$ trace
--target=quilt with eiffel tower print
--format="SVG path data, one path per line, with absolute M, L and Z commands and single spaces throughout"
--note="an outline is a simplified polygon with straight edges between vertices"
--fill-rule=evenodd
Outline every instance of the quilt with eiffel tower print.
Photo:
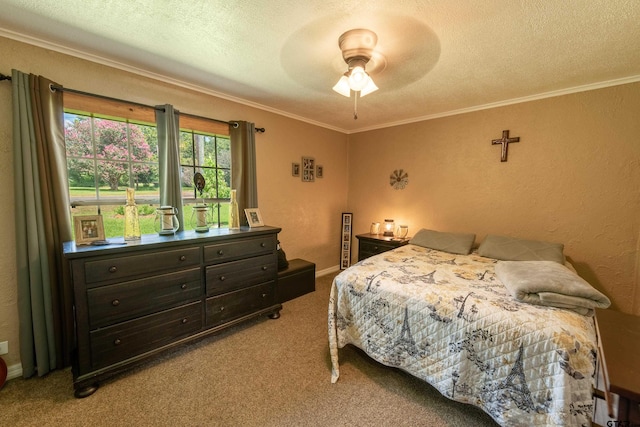
M 361 349 L 378 362 L 402 369 L 428 382 L 448 398 L 480 407 L 502 426 L 591 426 L 592 401 L 597 346 L 594 319 L 571 311 L 552 307 L 536 306 L 516 301 L 493 273 L 497 260 L 475 255 L 456 255 L 410 244 L 366 259 L 341 272 L 334 280 L 330 294 L 328 324 L 333 383 L 339 378 L 339 349 L 350 343 Z

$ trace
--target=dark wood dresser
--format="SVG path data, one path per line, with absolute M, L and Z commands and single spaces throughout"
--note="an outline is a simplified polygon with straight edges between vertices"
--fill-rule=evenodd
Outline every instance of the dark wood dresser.
M 102 246 L 76 246 L 74 242 L 64 243 L 64 254 L 70 263 L 75 300 L 76 348 L 72 367 L 75 397 L 87 397 L 96 390 L 100 381 L 144 361 L 165 350 L 208 335 L 258 315 L 268 314 L 276 319 L 282 307 L 277 297 L 277 234 L 281 229 L 273 226 L 239 230 L 213 229 L 207 233 L 181 232 L 169 236 L 143 235 L 139 242 L 124 244 L 122 238 L 108 239 L 113 244 Z
M 380 234 L 363 234 L 355 236 L 358 240 L 358 261 L 360 261 L 374 255 L 388 251 L 401 246 L 405 245 L 409 242 L 410 238 L 399 239 L 391 237 L 387 237 Z

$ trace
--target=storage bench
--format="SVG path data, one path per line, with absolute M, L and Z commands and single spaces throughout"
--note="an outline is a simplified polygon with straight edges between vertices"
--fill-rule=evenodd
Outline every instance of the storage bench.
M 315 264 L 302 259 L 293 259 L 289 261 L 289 265 L 287 269 L 278 272 L 277 293 L 279 303 L 285 302 L 311 292 L 315 291 Z

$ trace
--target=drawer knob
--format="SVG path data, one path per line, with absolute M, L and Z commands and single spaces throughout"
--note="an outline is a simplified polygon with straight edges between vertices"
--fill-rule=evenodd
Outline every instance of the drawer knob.
M 179 259 L 180 261 L 184 261 L 186 260 L 186 256 L 182 255 L 182 257 L 181 255 Z
M 266 245 L 263 241 L 260 245 L 262 248 L 266 247 Z
M 224 276 L 220 276 L 219 279 L 221 281 L 223 281 L 227 278 Z
M 121 344 L 121 340 L 119 339 L 115 339 L 113 342 L 114 345 L 119 345 Z
M 183 290 L 187 288 L 187 284 L 185 283 L 181 285 L 181 289 L 183 289 Z
M 262 295 L 263 298 L 266 298 L 267 296 L 266 292 L 265 294 L 264 292 Z
M 224 311 L 225 307 L 224 309 L 224 306 L 221 306 L 220 309 L 220 311 Z
M 187 318 L 183 318 L 181 322 L 183 323 L 181 324 L 186 324 L 188 322 Z
M 266 266 L 262 266 L 262 270 L 265 271 L 269 268 Z
M 120 303 L 121 302 L 117 299 L 116 299 L 112 301 L 112 306 L 114 306 L 114 307 L 119 305 Z
M 216 253 L 221 256 L 224 254 L 224 253 L 222 249 L 221 249 Z
M 115 273 L 117 271 L 117 267 L 116 266 L 112 266 L 109 268 L 109 272 L 111 273 Z
M 378 246 L 375 246 L 374 249 L 376 252 L 378 250 Z

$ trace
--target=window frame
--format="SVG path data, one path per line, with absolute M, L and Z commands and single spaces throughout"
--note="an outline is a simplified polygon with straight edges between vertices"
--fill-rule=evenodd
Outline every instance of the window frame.
M 92 117 L 148 126 L 157 126 L 155 116 L 156 108 L 135 103 L 96 95 L 65 91 L 63 99 L 64 113 L 80 114 Z M 180 130 L 215 137 L 230 137 L 229 127 L 227 123 L 212 119 L 180 113 Z M 96 206 L 99 213 L 101 206 L 112 206 L 126 203 L 126 194 L 121 198 L 117 198 L 106 200 L 94 199 L 74 200 L 69 207 Z M 220 212 L 221 204 L 228 203 L 230 199 L 218 197 L 216 198 L 206 198 L 204 202 L 216 204 L 218 228 L 224 224 L 220 222 Z M 160 205 L 159 199 L 136 197 L 136 204 Z M 196 191 L 194 187 L 194 198 L 182 197 L 183 205 L 196 205 Z M 231 163 L 228 171 L 231 173 Z

